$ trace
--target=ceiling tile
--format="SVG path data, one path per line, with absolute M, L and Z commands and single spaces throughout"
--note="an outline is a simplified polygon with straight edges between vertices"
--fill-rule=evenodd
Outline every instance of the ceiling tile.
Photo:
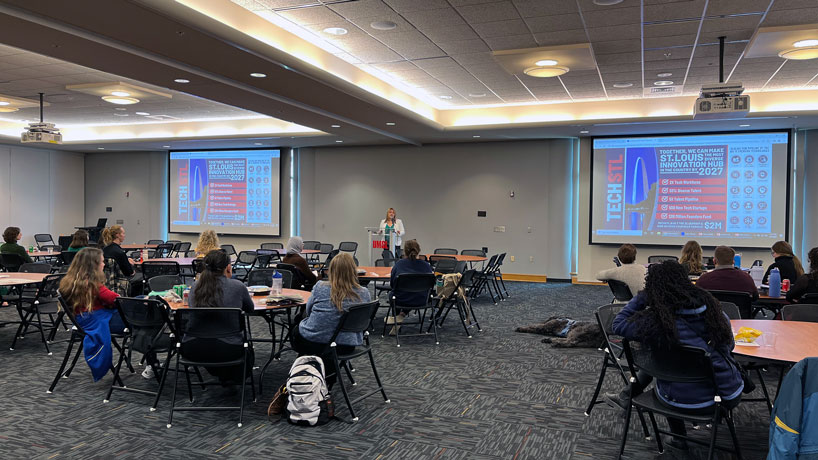
M 542 16 L 547 16 L 557 14 L 565 14 L 578 12 L 575 1 L 556 1 L 530 0 L 512 0 L 515 6 L 523 18 Z
M 427 37 L 435 42 L 447 42 L 474 39 L 479 39 L 479 37 L 470 26 L 464 24 L 455 26 L 438 28 L 427 28 L 423 27 L 420 29 Z
M 453 57 L 456 61 L 462 65 L 466 66 L 471 65 L 492 65 L 498 68 L 500 68 L 499 64 L 496 64 L 491 54 L 487 52 L 485 53 L 476 53 L 457 55 Z
M 458 7 L 465 6 L 482 4 L 495 3 L 500 0 L 448 0 L 452 5 Z
M 802 9 L 793 9 L 770 11 L 765 18 L 762 26 L 766 27 L 777 26 L 785 26 L 789 25 L 814 23 L 818 22 L 818 8 L 812 7 L 814 8 Z
M 402 15 L 417 28 L 424 31 L 430 29 L 437 29 L 446 28 L 454 26 L 462 26 L 467 25 L 462 18 L 453 8 L 440 8 L 442 9 L 423 10 L 406 13 Z
M 772 0 L 741 0 L 739 1 L 711 1 L 706 14 L 711 15 L 744 14 L 754 12 L 759 12 L 763 13 L 767 9 Z M 791 0 L 778 0 L 774 3 L 791 3 Z M 812 7 L 816 6 L 813 2 Z
M 641 61 L 641 53 L 637 52 L 631 52 L 627 53 L 605 54 L 596 56 L 597 64 L 602 65 L 606 65 L 623 64 Z
M 555 15 L 534 17 L 526 18 L 525 21 L 529 28 L 534 33 L 544 33 L 565 30 L 573 30 L 582 29 L 583 25 L 579 14 L 573 13 L 574 14 Z
M 655 24 L 646 24 L 644 27 L 644 33 L 646 38 L 682 35 L 696 35 L 698 29 L 699 21 L 687 21 L 685 22 L 678 22 Z
M 493 51 L 516 49 L 533 48 L 538 46 L 531 34 L 525 34 L 523 35 L 519 35 L 503 37 L 486 38 L 485 41 Z
M 349 19 L 349 21 L 366 33 L 375 36 L 381 36 L 385 35 L 410 32 L 415 30 L 415 27 L 408 22 L 403 17 L 396 13 L 392 12 L 391 14 L 377 15 L 379 16 L 362 17 Z M 389 30 L 381 30 L 375 29 L 370 25 L 375 21 L 390 21 L 396 24 L 396 28 Z
M 516 9 L 510 1 L 503 1 L 494 3 L 485 3 L 474 5 L 460 7 L 456 8 L 459 12 L 468 23 L 473 24 L 506 20 L 521 19 Z
M 279 15 L 297 24 L 302 25 L 324 23 L 341 23 L 344 19 L 329 8 L 325 7 L 314 7 L 310 8 L 306 8 L 289 10 L 278 12 Z
M 635 7 L 626 7 L 620 8 L 590 11 L 583 11 L 583 16 L 585 21 L 588 28 L 607 26 L 626 25 L 636 24 L 639 30 L 638 24 L 641 22 L 641 9 L 637 6 Z
M 418 67 L 413 63 L 409 61 L 399 61 L 397 62 L 391 62 L 375 64 L 372 66 L 378 69 L 387 72 L 398 72 L 418 70 Z
M 645 38 L 645 49 L 661 49 L 670 47 L 689 46 L 693 46 L 696 41 L 696 34 L 690 35 L 680 35 Z
M 255 0 L 255 3 L 260 7 L 267 9 L 271 9 L 284 8 L 308 5 L 314 5 L 318 3 L 314 0 Z M 236 3 L 237 3 L 237 0 L 232 0 Z
M 415 65 L 421 68 L 427 70 L 438 68 L 453 68 L 460 67 L 458 63 L 454 61 L 451 57 L 439 57 L 441 58 L 420 59 L 412 61 Z
M 666 48 L 655 50 L 646 50 L 644 57 L 646 63 L 650 61 L 677 61 L 684 60 L 685 66 L 686 66 L 693 48 L 691 45 L 690 47 Z
M 451 5 L 445 0 L 384 0 L 386 4 L 387 4 L 399 13 L 402 13 L 435 9 L 447 8 Z
M 353 2 L 343 2 L 330 4 L 329 8 L 344 17 L 350 19 L 383 16 L 394 14 L 394 10 L 381 0 L 357 0 Z
M 488 51 L 490 50 L 484 41 L 480 39 L 474 39 L 470 40 L 463 40 L 448 42 L 438 42 L 437 45 L 446 53 L 450 55 L 454 55 Z
M 539 33 L 535 33 L 534 37 L 539 46 L 552 46 L 569 44 L 588 43 L 588 37 L 584 29 L 577 29 L 575 30 L 570 30 L 554 32 Z
M 640 52 L 642 44 L 641 40 L 633 39 L 629 39 L 625 40 L 617 40 L 598 42 L 593 44 L 594 54 L 608 54 L 630 52 Z
M 677 2 L 669 4 L 666 3 L 653 5 L 645 5 L 644 10 L 644 20 L 647 22 L 652 22 L 673 20 L 686 19 L 690 18 L 695 19 L 700 19 L 704 10 L 704 0 Z M 710 2 L 711 8 L 714 2 Z
M 635 27 L 632 25 L 619 25 L 617 26 L 605 26 L 592 28 L 588 27 L 588 33 L 593 43 L 605 40 L 632 39 L 641 39 L 641 32 L 639 27 Z
M 340 44 L 347 52 L 358 58 L 365 63 L 372 63 L 402 60 L 402 57 L 390 49 L 373 38 L 369 38 L 352 40 L 346 41 Z
M 406 59 L 419 59 L 442 56 L 445 54 L 441 49 L 420 33 L 416 31 L 390 34 L 378 37 L 381 41 Z
M 500 21 L 477 24 L 473 26 L 475 30 L 480 36 L 484 38 L 505 37 L 517 35 L 523 35 L 529 33 L 529 32 L 525 24 L 520 18 L 516 20 Z
M 752 15 L 748 16 L 726 17 L 724 18 L 706 19 L 702 25 L 702 33 L 717 33 L 721 31 L 748 29 L 754 29 L 758 26 L 761 19 L 761 15 Z
M 724 30 L 716 32 L 704 32 L 700 35 L 699 42 L 700 44 L 715 43 L 719 43 L 718 36 L 725 36 L 728 44 L 732 42 L 742 42 L 744 47 L 749 41 L 755 31 L 755 27 L 751 29 L 733 30 Z

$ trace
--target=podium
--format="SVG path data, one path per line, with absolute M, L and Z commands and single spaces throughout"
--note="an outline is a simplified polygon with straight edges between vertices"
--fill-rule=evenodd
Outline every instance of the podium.
M 368 238 L 369 258 L 370 266 L 374 266 L 376 260 L 381 258 L 381 254 L 384 249 L 389 249 L 394 255 L 395 251 L 395 244 L 396 236 L 394 233 L 394 229 L 386 230 L 381 230 L 380 227 L 363 227 L 368 234 Z

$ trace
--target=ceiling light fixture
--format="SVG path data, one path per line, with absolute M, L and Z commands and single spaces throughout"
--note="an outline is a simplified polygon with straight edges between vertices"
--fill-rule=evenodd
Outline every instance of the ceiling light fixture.
M 663 72 L 657 74 L 657 77 L 661 78 L 665 78 L 670 77 L 673 75 L 671 72 Z
M 340 27 L 330 27 L 323 29 L 323 32 L 332 35 L 340 36 L 348 33 L 347 29 Z
M 479 138 L 482 136 L 478 135 L 474 135 L 471 137 L 475 138 Z
M 165 145 L 161 147 L 165 148 L 169 148 L 172 146 L 168 145 Z
M 0 107 L 0 113 L 10 113 L 18 111 L 19 109 L 15 107 Z
M 254 78 L 266 78 L 267 76 L 266 74 L 257 72 L 255 72 L 250 74 L 250 76 Z
M 135 112 L 136 115 L 145 116 L 147 116 L 151 114 L 147 112 L 146 112 Z
M 662 81 L 657 81 L 653 83 L 656 86 L 669 86 L 674 84 L 674 82 L 673 81 L 665 80 L 660 80 Z
M 580 134 L 587 134 L 590 132 L 587 130 L 582 130 L 581 129 Z
M 739 127 L 750 127 L 750 124 L 740 124 Z
M 0 101 L 0 106 L 5 106 L 10 105 L 10 102 L 6 101 Z
M 805 60 L 814 59 L 818 58 L 818 46 L 811 47 L 804 47 L 793 49 L 783 51 L 779 53 L 779 57 L 787 59 L 798 60 Z
M 257 143 L 253 143 L 255 144 L 253 145 L 260 146 L 264 144 L 256 142 Z
M 562 75 L 566 73 L 570 70 L 568 67 L 560 66 L 553 66 L 551 67 L 532 67 L 524 70 L 524 73 L 529 76 L 539 78 L 549 78 L 556 77 Z
M 125 111 L 128 109 L 121 107 L 117 107 L 115 108 L 114 109 L 114 110 L 121 111 Z
M 621 83 L 617 83 L 613 84 L 613 87 L 616 88 L 629 88 L 633 86 L 633 83 L 627 83 L 623 82 Z
M 537 66 L 554 66 L 558 64 L 558 61 L 550 59 L 546 59 L 544 60 L 540 60 L 535 62 L 536 67 Z
M 114 96 L 125 97 L 129 97 L 130 95 L 130 93 L 123 91 L 113 91 L 110 93 Z
M 115 116 L 126 117 L 130 115 L 126 113 L 125 113 L 116 113 L 112 114 Z
M 139 103 L 139 99 L 129 97 L 109 96 L 102 96 L 101 98 L 105 101 L 113 104 L 122 105 L 129 105 Z
M 796 48 L 809 47 L 818 46 L 818 39 L 808 39 L 804 40 L 800 40 L 792 44 Z
M 386 125 L 389 126 L 394 126 L 397 124 L 394 122 L 386 122 Z
M 336 124 L 334 124 L 330 126 L 332 127 L 330 128 L 340 128 L 341 126 Z
M 446 95 L 440 95 L 439 98 L 444 100 L 448 100 L 452 99 L 452 96 Z
M 469 93 L 468 96 L 474 98 L 478 98 L 485 97 L 486 95 L 486 93 Z
M 334 142 L 339 143 L 343 143 L 343 140 L 337 140 Z
M 106 148 L 100 147 L 96 148 L 99 150 L 103 150 Z
M 625 0 L 593 0 L 593 3 L 600 6 L 609 6 L 618 4 L 623 2 Z
M 190 82 L 190 80 L 181 78 L 177 78 L 179 79 L 175 79 L 174 82 L 182 84 L 185 84 Z
M 392 30 L 397 27 L 397 23 L 390 21 L 373 21 L 370 25 L 373 29 L 385 31 L 386 30 Z

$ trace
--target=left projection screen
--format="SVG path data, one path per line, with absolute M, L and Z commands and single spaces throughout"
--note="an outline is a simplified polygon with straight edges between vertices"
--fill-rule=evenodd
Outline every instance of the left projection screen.
M 210 229 L 226 234 L 280 236 L 280 181 L 281 151 L 277 149 L 260 150 L 170 151 L 169 162 L 169 233 L 197 233 Z

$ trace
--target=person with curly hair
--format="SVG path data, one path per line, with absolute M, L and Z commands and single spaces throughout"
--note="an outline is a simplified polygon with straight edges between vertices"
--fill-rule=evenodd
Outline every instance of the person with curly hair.
M 786 296 L 787 300 L 791 302 L 797 302 L 804 295 L 810 293 L 818 293 L 818 246 L 810 250 L 808 254 L 810 273 L 799 276 L 796 281 L 792 286 Z
M 732 408 L 738 404 L 744 385 L 742 377 L 736 365 L 728 359 L 734 346 L 734 341 L 729 320 L 722 310 L 718 301 L 708 292 L 692 284 L 684 267 L 675 260 L 649 266 L 645 287 L 614 319 L 612 327 L 614 333 L 629 339 L 638 341 L 652 349 L 671 349 L 683 345 L 699 347 L 707 351 L 715 371 L 715 388 L 705 383 L 687 383 L 669 382 L 657 379 L 653 394 L 657 402 L 668 407 L 711 414 L 715 395 L 721 396 L 723 407 Z M 629 394 L 627 389 L 618 394 L 605 393 L 606 402 L 616 408 L 627 409 L 631 398 L 641 393 L 651 381 L 651 377 L 641 371 L 634 386 L 634 394 Z M 683 420 L 668 417 L 671 433 L 682 436 L 686 433 Z M 674 437 L 671 444 L 675 449 L 687 450 L 687 442 L 680 438 Z
M 696 276 L 701 275 L 704 270 L 704 267 L 702 263 L 702 249 L 699 243 L 694 240 L 690 240 L 684 245 L 679 262 L 688 269 L 688 274 Z
M 212 230 L 206 230 L 201 233 L 195 250 L 196 254 L 196 258 L 203 258 L 212 251 L 220 249 L 220 243 L 216 232 Z

